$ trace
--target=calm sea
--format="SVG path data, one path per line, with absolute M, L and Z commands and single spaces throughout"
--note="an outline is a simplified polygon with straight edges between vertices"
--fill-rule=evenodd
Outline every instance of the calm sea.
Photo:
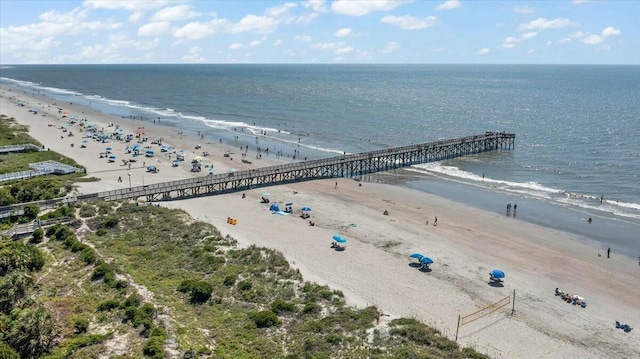
M 640 255 L 640 66 L 423 65 L 91 65 L 39 66 L 5 66 L 0 69 L 0 81 L 66 101 L 85 104 L 109 114 L 140 119 L 207 135 L 206 140 L 255 147 L 258 134 L 260 147 L 268 146 L 291 156 L 298 149 L 299 159 L 324 157 L 494 131 L 517 133 L 516 150 L 495 152 L 413 167 L 412 171 L 420 176 L 406 177 L 404 184 L 502 214 L 509 202 L 518 203 L 518 218 L 569 231 L 600 247 L 608 247 L 634 257 Z M 595 219 L 591 225 L 585 224 L 588 217 Z

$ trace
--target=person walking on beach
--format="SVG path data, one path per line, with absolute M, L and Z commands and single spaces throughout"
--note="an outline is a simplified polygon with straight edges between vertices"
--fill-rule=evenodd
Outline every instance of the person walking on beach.
M 436 226 L 437 226 L 437 221 L 438 221 L 437 217 L 434 217 L 434 221 L 433 225 Z
M 610 246 L 607 250 L 607 258 L 610 258 L 610 253 L 611 251 Z
M 336 189 L 338 184 L 336 181 L 335 184 L 334 189 Z

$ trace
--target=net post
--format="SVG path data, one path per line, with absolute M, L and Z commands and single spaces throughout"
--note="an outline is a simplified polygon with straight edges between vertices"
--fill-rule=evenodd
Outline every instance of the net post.
M 513 316 L 515 310 L 515 306 L 516 292 L 514 288 L 513 293 L 512 310 L 511 315 Z
M 456 331 L 455 340 L 456 344 L 457 343 L 458 335 L 458 333 L 460 325 L 461 316 L 459 314 L 458 319 Z

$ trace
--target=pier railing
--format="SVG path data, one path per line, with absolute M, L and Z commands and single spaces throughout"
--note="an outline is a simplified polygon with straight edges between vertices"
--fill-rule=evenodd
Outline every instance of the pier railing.
M 119 189 L 80 196 L 48 201 L 44 206 L 52 206 L 56 201 L 60 203 L 98 199 L 109 201 L 114 200 L 135 199 L 143 197 L 148 201 L 160 201 L 208 195 L 213 195 L 289 183 L 328 178 L 352 178 L 374 173 L 407 167 L 417 164 L 444 160 L 472 154 L 501 149 L 512 150 L 515 145 L 515 134 L 500 132 L 486 132 L 485 134 L 419 144 L 345 155 L 322 159 L 277 165 L 273 166 L 205 176 L 180 180 Z M 0 207 L 0 218 L 16 213 L 16 206 Z

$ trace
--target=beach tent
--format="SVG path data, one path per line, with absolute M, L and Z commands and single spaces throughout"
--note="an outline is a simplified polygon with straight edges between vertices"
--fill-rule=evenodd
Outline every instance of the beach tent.
M 420 263 L 427 265 L 432 264 L 434 263 L 432 259 L 430 257 L 424 256 L 421 258 L 420 259 Z
M 148 157 L 153 157 L 154 153 L 155 152 L 151 150 L 147 150 L 146 152 L 145 150 L 145 156 Z
M 111 155 L 109 156 L 108 157 L 108 162 L 115 162 L 116 158 L 116 156 L 115 155 Z
M 419 261 L 425 256 L 419 253 L 414 253 L 409 256 L 411 258 L 415 258 Z
M 279 205 L 274 203 L 274 204 L 271 205 L 269 209 L 271 210 L 269 211 L 275 212 L 279 212 L 280 210 L 279 206 L 277 206 Z
M 348 241 L 345 238 L 339 235 L 335 235 L 331 238 L 333 238 L 333 240 L 339 243 L 345 243 Z
M 505 273 L 502 271 L 498 269 L 494 269 L 489 273 L 490 275 L 490 281 L 501 282 L 503 281 L 505 277 Z

